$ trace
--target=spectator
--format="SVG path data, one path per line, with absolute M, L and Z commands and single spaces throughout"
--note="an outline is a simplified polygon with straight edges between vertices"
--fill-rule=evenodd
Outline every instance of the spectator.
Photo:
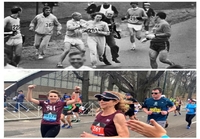
M 152 5 L 148 2 L 144 2 L 143 4 L 143 8 L 145 11 L 148 17 L 148 18 L 144 20 L 144 28 L 147 32 L 145 33 L 148 33 L 149 29 L 150 22 L 151 23 L 152 23 L 153 19 L 155 15 L 155 14 L 154 10 L 149 6 Z
M 7 109 L 7 95 L 5 94 L 5 90 L 4 92 L 4 110 Z
M 24 106 L 23 101 L 24 103 L 24 98 L 28 103 L 28 101 L 23 93 L 23 92 L 24 91 L 20 90 L 17 92 L 19 93 L 18 96 L 17 96 L 15 101 L 17 101 L 17 103 L 15 105 L 15 110 L 12 112 L 15 112 L 13 113 L 18 112 L 19 108 L 19 106 L 26 110 L 27 113 L 29 110 L 28 108 Z
M 85 10 L 89 16 L 89 20 L 91 18 L 91 14 L 95 13 L 96 11 L 97 6 L 96 5 L 94 2 L 90 2 L 90 4 L 89 2 L 87 8 L 85 8 Z
M 85 57 L 85 53 L 78 51 L 73 51 L 75 52 L 71 52 L 69 55 L 69 63 L 72 65 L 65 68 L 66 69 L 93 69 L 87 66 L 84 66 L 85 61 L 86 61 Z
M 145 123 L 141 121 L 135 120 L 129 120 L 127 121 L 127 125 L 129 128 L 131 130 L 147 137 L 152 138 L 169 138 L 169 136 L 165 133 L 167 133 L 166 130 L 153 119 L 150 119 L 150 123 L 151 125 Z

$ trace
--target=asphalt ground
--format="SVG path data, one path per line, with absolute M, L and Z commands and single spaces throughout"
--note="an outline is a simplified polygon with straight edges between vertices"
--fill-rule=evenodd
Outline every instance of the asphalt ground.
M 16 120 L 4 122 L 4 133 L 3 137 L 6 138 L 37 138 L 41 137 L 40 130 L 40 124 L 41 120 L 40 119 L 32 120 L 17 120 L 16 118 Z M 186 129 L 187 122 L 186 124 L 185 119 L 185 112 L 186 111 L 182 110 L 182 114 L 174 117 L 174 113 L 170 113 L 170 114 L 168 118 L 169 124 L 168 128 L 166 128 L 167 132 L 168 135 L 172 138 L 197 138 L 196 125 L 196 117 L 194 117 L 193 122 L 191 126 L 191 129 Z M 95 117 L 94 116 L 80 115 L 81 121 L 77 123 L 72 123 L 72 129 L 63 129 L 61 128 L 60 132 L 57 137 L 60 138 L 79 138 L 81 133 L 85 131 L 90 133 L 90 127 Z M 137 116 L 140 120 L 145 122 L 147 118 L 147 116 L 144 112 L 140 111 Z M 139 134 L 132 131 L 130 131 L 130 137 L 139 138 L 144 138 L 144 136 Z

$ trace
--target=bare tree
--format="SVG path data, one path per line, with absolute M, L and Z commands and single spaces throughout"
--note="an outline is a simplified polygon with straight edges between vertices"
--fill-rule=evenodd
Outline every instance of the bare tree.
M 82 101 L 84 102 L 88 102 L 88 92 L 90 83 L 88 82 L 90 81 L 89 76 L 89 71 L 83 71 L 83 76 L 81 76 L 78 72 L 74 71 L 73 72 L 76 76 L 76 78 L 82 81 L 82 94 L 85 94 L 83 95 L 82 96 Z

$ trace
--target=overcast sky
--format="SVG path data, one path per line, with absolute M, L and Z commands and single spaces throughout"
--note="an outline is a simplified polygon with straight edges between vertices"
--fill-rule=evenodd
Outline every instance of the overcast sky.
M 38 72 L 40 70 L 4 70 L 4 81 L 18 81 L 18 80 L 23 78 L 35 72 Z

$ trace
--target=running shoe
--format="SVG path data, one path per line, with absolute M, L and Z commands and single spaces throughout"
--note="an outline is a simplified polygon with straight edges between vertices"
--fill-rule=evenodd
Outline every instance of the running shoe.
M 190 129 L 190 126 L 187 126 L 186 129 Z
M 58 67 L 56 68 L 63 68 L 63 65 L 60 63 L 59 62 L 56 66 Z
M 137 48 L 136 47 L 135 43 L 132 43 L 131 51 L 132 49 L 133 51 Z
M 79 119 L 74 122 L 80 122 L 80 119 Z
M 92 68 L 95 69 L 98 67 L 96 65 L 92 65 Z
M 29 109 L 27 109 L 26 112 L 29 112 Z
M 71 122 L 75 122 L 77 120 L 74 119 L 72 120 L 71 121 Z
M 67 129 L 73 128 L 72 127 L 72 126 L 68 126 Z
M 103 62 L 103 58 L 104 60 L 103 56 L 99 56 L 99 61 Z
M 104 58 L 103 62 L 107 65 L 112 65 L 107 59 L 105 60 Z
M 120 63 L 120 61 L 116 58 L 112 59 L 112 61 L 114 61 L 116 63 Z
M 165 125 L 165 128 L 167 128 L 169 124 L 167 122 Z
M 64 124 L 63 123 L 62 128 L 66 128 L 64 127 L 68 125 L 68 124 Z
M 45 58 L 43 56 L 39 54 L 38 57 L 39 60 Z

